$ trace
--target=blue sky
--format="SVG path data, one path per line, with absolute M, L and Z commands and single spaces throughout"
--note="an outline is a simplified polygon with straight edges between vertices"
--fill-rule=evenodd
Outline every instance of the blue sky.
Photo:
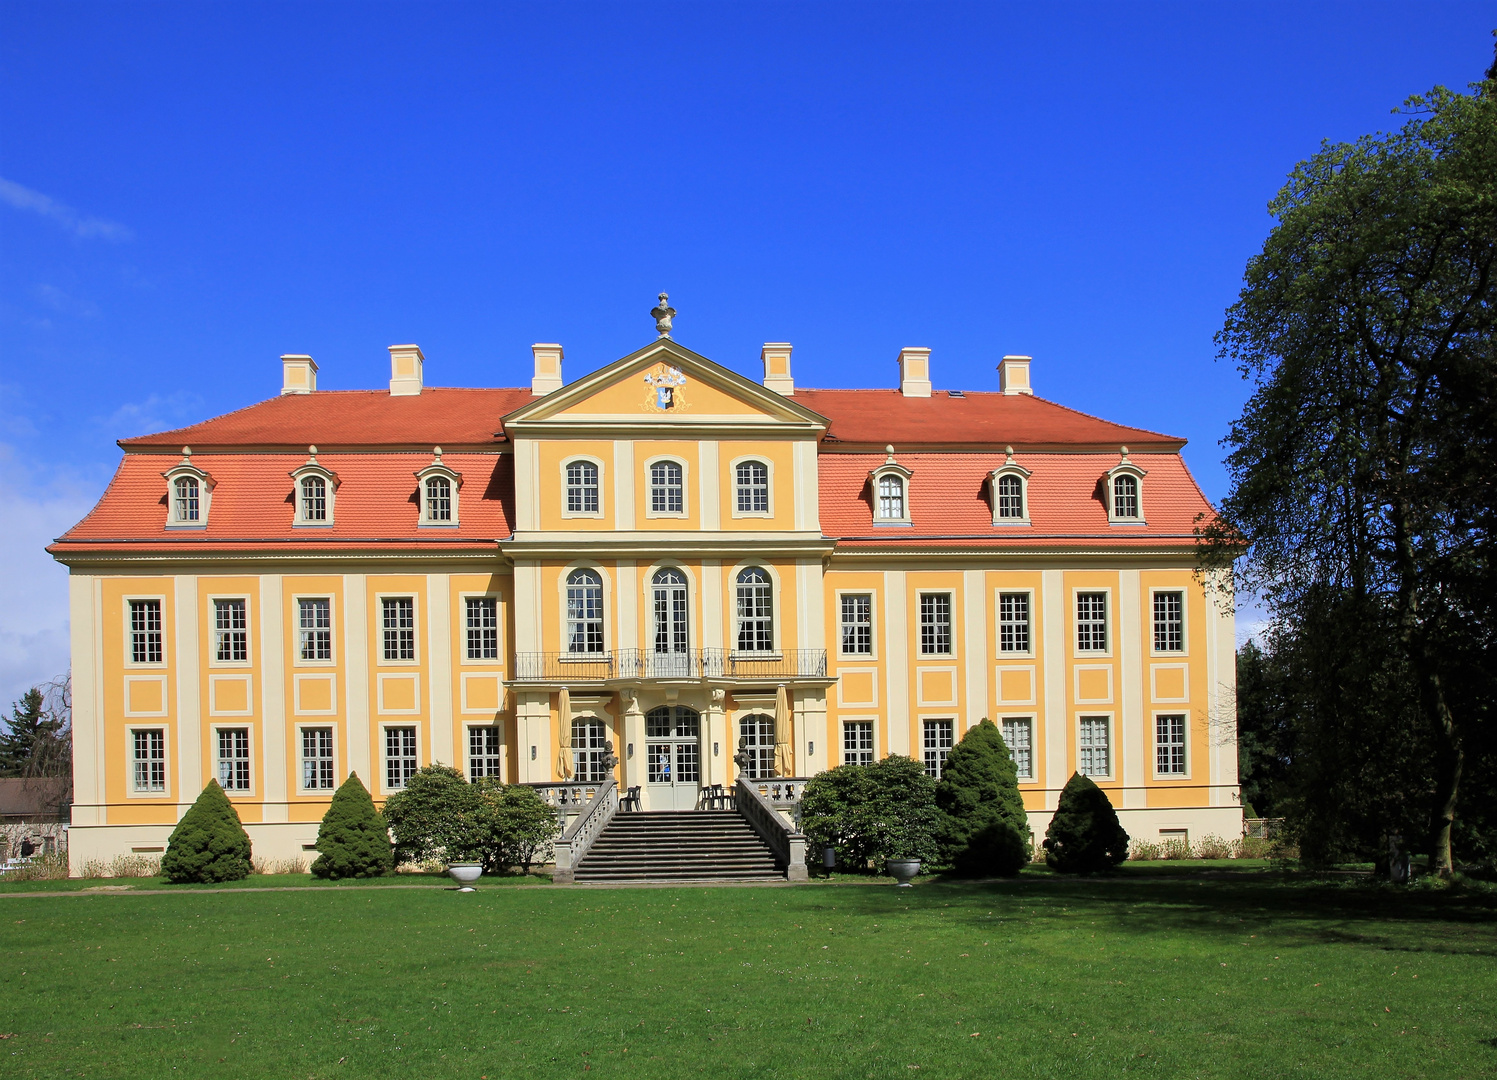
M 385 386 L 388 343 L 419 342 L 431 385 L 523 385 L 534 341 L 561 341 L 571 379 L 651 341 L 654 294 L 670 291 L 681 343 L 755 378 L 761 342 L 788 339 L 802 386 L 894 386 L 900 346 L 929 345 L 937 388 L 992 389 L 1003 353 L 1031 353 L 1038 393 L 1111 419 L 1188 436 L 1187 460 L 1212 499 L 1226 488 L 1218 442 L 1247 393 L 1234 371 L 1214 359 L 1213 335 L 1270 223 L 1264 208 L 1290 168 L 1320 144 L 1392 126 L 1391 107 L 1438 82 L 1462 88 L 1491 62 L 1492 7 L 1482 4 L 648 4 L 24 4 L 0 3 L 0 488 L 0 701 L 67 667 L 65 576 L 39 549 L 89 508 L 119 460 L 114 439 L 194 421 L 276 393 L 282 352 L 314 354 L 324 389 Z

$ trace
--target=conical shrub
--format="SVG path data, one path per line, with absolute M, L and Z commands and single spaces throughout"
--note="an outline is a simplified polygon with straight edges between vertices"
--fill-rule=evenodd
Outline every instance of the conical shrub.
M 315 848 L 320 853 L 311 868 L 312 875 L 324 879 L 363 878 L 381 876 L 393 870 L 392 846 L 385 821 L 376 808 L 370 794 L 354 772 L 348 778 L 338 789 L 320 825 Z
M 1043 844 L 1048 865 L 1060 872 L 1084 874 L 1108 870 L 1127 859 L 1129 837 L 1118 821 L 1117 815 L 1106 794 L 1089 779 L 1077 773 L 1073 775 L 1062 792 Z
M 1018 787 L 1016 767 L 996 725 L 986 718 L 970 729 L 948 754 L 935 795 L 942 819 L 940 841 L 942 861 L 959 874 L 970 876 L 1014 876 L 1030 861 L 1029 824 Z
M 161 865 L 161 872 L 173 883 L 209 883 L 244 879 L 251 871 L 251 843 L 231 802 L 215 780 L 211 780 L 172 832 Z

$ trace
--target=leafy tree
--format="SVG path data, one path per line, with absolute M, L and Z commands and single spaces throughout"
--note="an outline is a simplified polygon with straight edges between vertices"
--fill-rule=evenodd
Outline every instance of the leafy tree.
M 936 792 L 936 803 L 941 813 L 940 860 L 964 875 L 1017 875 L 1030 858 L 1028 817 L 1018 788 L 1016 767 L 996 725 L 986 718 L 970 729 L 948 754 Z
M 392 848 L 386 823 L 375 806 L 371 796 L 354 772 L 336 791 L 320 826 L 315 847 L 320 853 L 310 869 L 315 877 L 330 879 L 375 877 L 389 873 L 393 868 Z
M 446 765 L 434 764 L 418 769 L 403 790 L 392 795 L 384 805 L 384 817 L 394 837 L 396 862 L 459 861 L 474 858 L 474 832 L 481 809 L 477 791 L 458 770 Z
M 1240 787 L 1245 816 L 1283 817 L 1280 801 L 1289 798 L 1288 780 L 1293 751 L 1295 715 L 1289 707 L 1282 660 L 1274 652 L 1266 652 L 1254 640 L 1248 640 L 1237 652 L 1236 663 L 1237 743 Z
M 907 757 L 891 755 L 869 766 L 843 765 L 819 774 L 807 783 L 801 803 L 801 826 L 816 851 L 828 845 L 836 847 L 843 862 L 861 868 L 869 859 L 882 864 L 893 858 L 915 858 L 931 864 L 937 856 L 935 837 L 941 821 L 935 805 L 935 782 L 925 774 L 923 766 Z
M 1338 678 L 1406 678 L 1412 699 L 1379 711 L 1379 733 L 1410 720 L 1418 729 L 1407 756 L 1384 752 L 1373 785 L 1418 796 L 1412 810 L 1425 820 L 1435 869 L 1447 875 L 1452 869 L 1451 842 L 1469 744 L 1487 741 L 1488 705 L 1475 689 L 1493 666 L 1497 584 L 1491 557 L 1492 518 L 1497 514 L 1497 187 L 1497 81 L 1490 76 L 1467 96 L 1439 87 L 1406 103 L 1403 127 L 1345 144 L 1329 144 L 1297 166 L 1269 208 L 1278 221 L 1246 271 L 1244 287 L 1217 339 L 1223 355 L 1255 382 L 1254 394 L 1226 439 L 1231 487 L 1218 520 L 1202 528 L 1203 564 L 1224 571 L 1240 554 L 1238 589 L 1263 595 L 1287 645 L 1337 654 L 1337 644 L 1309 638 L 1310 629 L 1358 631 L 1350 616 L 1369 617 L 1378 656 L 1336 656 Z M 1344 710 L 1322 707 L 1312 738 L 1299 747 L 1306 769 L 1327 777 L 1350 729 Z M 1398 823 L 1379 811 L 1353 822 L 1330 808 L 1321 825 L 1350 830 L 1365 844 Z M 1328 601 L 1339 615 L 1318 620 Z
M 474 785 L 480 806 L 475 820 L 476 835 L 472 839 L 473 848 L 480 852 L 487 872 L 504 872 L 516 866 L 526 873 L 535 862 L 549 860 L 559 829 L 556 813 L 532 787 L 522 784 L 506 785 L 494 778 L 482 778 Z
M 251 843 L 231 802 L 215 780 L 211 780 L 172 832 L 161 866 L 162 873 L 173 883 L 209 883 L 243 879 L 251 872 Z
M 874 800 L 867 766 L 841 765 L 817 774 L 808 781 L 803 791 L 801 803 L 801 828 L 811 842 L 814 855 L 829 845 L 836 848 L 844 865 L 861 868 L 873 857 L 877 846 L 877 831 L 867 811 Z
M 1048 865 L 1061 872 L 1083 874 L 1109 870 L 1127 859 L 1129 836 L 1120 825 L 1115 811 L 1105 793 L 1087 777 L 1075 773 L 1062 791 L 1043 844 Z

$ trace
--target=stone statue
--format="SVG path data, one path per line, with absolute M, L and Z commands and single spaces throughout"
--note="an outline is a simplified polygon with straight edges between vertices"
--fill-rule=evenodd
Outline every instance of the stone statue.
M 651 312 L 656 321 L 656 326 L 660 337 L 669 338 L 672 327 L 672 318 L 677 314 L 676 310 L 668 305 L 668 294 L 663 292 L 658 295 L 659 303 Z

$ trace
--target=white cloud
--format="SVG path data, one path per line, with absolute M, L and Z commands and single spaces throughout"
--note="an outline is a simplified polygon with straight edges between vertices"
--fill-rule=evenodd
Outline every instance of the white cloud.
M 192 392 L 179 391 L 166 395 L 152 393 L 144 401 L 126 403 L 98 422 L 111 437 L 126 438 L 169 430 L 184 426 L 201 415 L 202 399 Z
M 51 219 L 76 236 L 85 239 L 99 238 L 114 241 L 128 241 L 134 237 L 133 229 L 121 224 L 82 214 L 70 207 L 48 196 L 6 179 L 0 177 L 0 200 L 19 210 L 30 211 Z

